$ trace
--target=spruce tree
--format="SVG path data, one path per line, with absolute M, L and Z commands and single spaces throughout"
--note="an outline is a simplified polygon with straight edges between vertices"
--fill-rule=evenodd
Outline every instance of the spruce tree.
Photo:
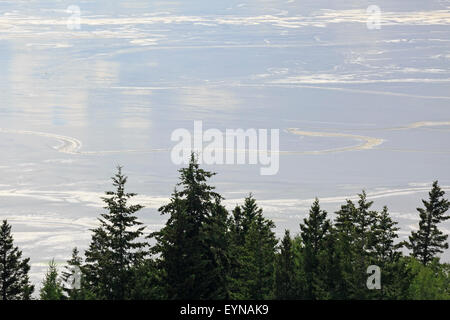
M 401 229 L 395 225 L 399 224 L 392 220 L 389 213 L 388 209 L 385 205 L 382 211 L 377 215 L 376 224 L 373 233 L 373 239 L 372 248 L 374 255 L 375 261 L 382 269 L 387 264 L 397 261 L 401 255 L 400 249 L 404 246 L 404 242 L 395 243 L 398 236 L 397 232 Z
M 354 221 L 355 227 L 356 260 L 355 263 L 354 275 L 357 280 L 355 298 L 362 299 L 370 299 L 374 292 L 367 289 L 367 268 L 373 264 L 374 258 L 375 230 L 377 225 L 377 218 L 378 212 L 371 209 L 374 201 L 368 201 L 366 193 L 364 189 L 359 196 L 355 219 Z
M 309 297 L 309 292 L 307 292 L 307 287 L 308 287 L 305 273 L 304 262 L 305 259 L 303 242 L 301 237 L 298 233 L 292 240 L 293 264 L 294 264 L 293 269 L 294 267 L 293 285 L 294 295 L 295 299 L 304 300 Z
M 235 299 L 244 299 L 244 297 L 249 296 L 249 293 L 244 293 L 245 288 L 242 285 L 243 277 L 242 268 L 242 259 L 245 255 L 245 245 L 252 222 L 255 221 L 258 214 L 262 214 L 262 210 L 258 208 L 256 202 L 251 193 L 244 201 L 244 206 L 236 205 L 229 220 L 230 238 L 231 243 L 230 248 L 231 262 L 231 277 L 230 275 L 232 296 Z
M 405 278 L 406 268 L 405 263 L 400 260 L 402 256 L 400 249 L 404 246 L 404 242 L 397 242 L 398 235 L 397 233 L 399 229 L 396 222 L 392 220 L 389 214 L 388 208 L 384 206 L 382 211 L 378 213 L 375 226 L 372 233 L 372 263 L 380 267 L 381 271 L 381 290 L 377 290 L 373 292 L 373 297 L 384 299 L 390 299 L 406 294 Z
M 86 265 L 84 269 L 86 283 L 98 299 L 120 300 L 128 299 L 131 291 L 133 275 L 133 267 L 144 259 L 147 254 L 146 249 L 147 243 L 139 240 L 143 237 L 144 228 L 135 214 L 144 207 L 140 205 L 127 203 L 137 194 L 125 192 L 125 185 L 128 178 L 122 174 L 122 169 L 118 166 L 118 171 L 112 179 L 116 191 L 108 191 L 102 199 L 106 204 L 107 213 L 103 213 L 99 219 L 100 226 L 93 230 L 92 240 L 86 254 Z
M 284 236 L 279 247 L 279 251 L 276 256 L 276 267 L 275 290 L 275 298 L 281 300 L 291 299 L 295 299 L 295 282 L 294 255 L 293 251 L 292 240 L 289 230 L 285 230 Z
M 97 300 L 106 299 L 112 299 L 112 290 L 111 286 L 113 279 L 113 266 L 111 253 L 108 244 L 108 236 L 106 232 L 103 228 L 99 227 L 92 230 L 91 241 L 88 248 L 85 253 L 85 263 L 82 269 L 82 274 L 84 279 L 83 284 L 86 289 L 92 294 L 92 298 Z
M 63 287 L 61 281 L 59 278 L 57 267 L 53 259 L 49 263 L 49 267 L 46 274 L 42 284 L 42 288 L 40 290 L 40 300 L 64 300 Z
M 188 167 L 180 169 L 180 181 L 176 187 L 182 187 L 180 191 L 175 189 L 169 203 L 158 210 L 163 214 L 169 216 L 164 228 L 157 232 L 150 235 L 157 240 L 152 252 L 158 256 L 158 264 L 163 271 L 167 297 L 171 299 L 226 299 L 229 295 L 226 282 L 227 276 L 227 258 L 226 225 L 228 218 L 227 212 L 221 204 L 222 196 L 215 192 L 214 187 L 207 184 L 207 180 L 216 174 L 201 169 L 193 153 Z
M 273 231 L 275 227 L 273 221 L 266 219 L 263 215 L 263 210 L 259 208 L 251 193 L 245 200 L 244 204 L 239 209 L 235 209 L 235 213 L 242 214 L 240 227 L 235 226 L 233 229 L 243 236 L 241 239 L 242 243 L 234 243 L 233 248 L 242 248 L 234 251 L 240 255 L 236 257 L 236 263 L 232 272 L 233 276 L 233 285 L 232 296 L 242 299 L 269 299 L 273 297 L 274 291 L 274 277 L 275 257 L 277 240 Z M 235 239 L 240 237 L 233 236 Z
M 22 253 L 17 246 L 14 246 L 14 242 L 11 233 L 11 227 L 6 220 L 3 220 L 0 230 L 0 300 L 29 300 L 34 289 L 34 286 L 30 284 L 28 273 L 30 269 L 29 262 L 29 258 L 22 259 Z
M 340 298 L 355 299 L 366 299 L 371 297 L 372 293 L 368 290 L 366 285 L 367 275 L 367 268 L 373 262 L 374 254 L 374 247 L 375 232 L 377 220 L 377 212 L 370 209 L 373 203 L 372 201 L 367 201 L 367 196 L 364 190 L 359 196 L 357 207 L 352 201 L 348 200 L 346 205 L 342 206 L 340 211 L 337 212 L 336 224 L 338 247 L 337 253 L 339 256 L 341 277 L 337 281 L 340 288 Z
M 229 220 L 230 238 L 230 245 L 229 249 L 230 257 L 230 271 L 229 284 L 231 299 L 244 299 L 251 295 L 245 290 L 248 289 L 243 286 L 244 275 L 243 268 L 243 258 L 245 255 L 245 240 L 248 234 L 248 226 L 244 227 L 244 215 L 240 206 L 236 206 Z
M 153 258 L 149 258 L 144 260 L 138 264 L 134 266 L 134 271 L 133 273 L 134 277 L 133 281 L 134 285 L 131 289 L 130 298 L 133 300 L 167 300 L 166 289 L 164 283 L 164 276 L 163 271 L 158 266 L 157 262 Z
M 447 240 L 448 236 L 438 229 L 438 224 L 450 218 L 450 216 L 445 216 L 445 214 L 449 208 L 450 204 L 448 200 L 444 198 L 445 192 L 438 186 L 438 181 L 433 181 L 432 189 L 429 193 L 429 201 L 423 200 L 422 201 L 425 208 L 417 208 L 420 215 L 419 230 L 412 232 L 409 241 L 408 248 L 412 250 L 412 256 L 418 259 L 424 265 L 428 264 L 438 254 L 443 252 L 443 249 L 448 249 L 448 245 Z
M 339 256 L 337 253 L 339 248 L 337 232 L 331 221 L 329 232 L 325 236 L 322 242 L 322 248 L 319 255 L 319 265 L 317 273 L 320 275 L 320 286 L 315 286 L 316 295 L 321 299 L 334 299 L 339 297 L 337 287 L 336 279 L 339 279 L 340 275 L 339 264 Z
M 67 299 L 72 300 L 80 300 L 89 299 L 89 293 L 85 290 L 87 290 L 83 284 L 82 267 L 83 269 L 83 261 L 82 257 L 80 257 L 78 249 L 75 247 L 72 251 L 71 259 L 68 260 L 64 270 L 61 275 L 63 285 L 63 289 Z
M 363 190 L 361 194 L 359 194 L 358 205 L 356 209 L 356 214 L 354 218 L 355 234 L 356 238 L 355 238 L 358 251 L 360 267 L 365 270 L 369 264 L 370 266 L 375 236 L 375 231 L 377 224 L 377 220 L 378 212 L 374 210 L 370 210 L 373 204 L 373 201 L 367 201 L 367 196 L 365 191 Z
M 202 226 L 201 233 L 208 263 L 206 267 L 207 268 L 206 279 L 211 284 L 208 288 L 207 296 L 208 296 L 212 299 L 226 299 L 230 298 L 229 278 L 231 270 L 230 243 L 229 221 L 228 212 L 218 199 L 217 199 L 214 205 L 211 216 L 208 219 L 206 223 Z
M 323 265 L 325 256 L 325 241 L 329 235 L 331 227 L 331 223 L 327 218 L 327 212 L 320 208 L 319 200 L 316 198 L 310 210 L 308 217 L 304 219 L 304 223 L 300 225 L 300 234 L 304 248 L 303 249 L 304 258 L 303 261 L 304 274 L 306 279 L 306 286 L 305 290 L 306 294 L 306 299 L 313 299 L 313 300 L 322 298 L 322 293 L 326 292 L 325 281 L 326 272 L 324 269 L 325 265 Z
M 336 267 L 338 270 L 338 277 L 335 278 L 335 294 L 334 298 L 339 299 L 346 299 L 354 297 L 354 293 L 358 284 L 355 281 L 354 267 L 357 254 L 355 234 L 356 234 L 354 221 L 357 214 L 357 210 L 354 204 L 351 200 L 347 200 L 346 204 L 341 206 L 340 210 L 336 212 L 335 224 L 335 230 L 336 250 L 335 252 L 338 263 Z

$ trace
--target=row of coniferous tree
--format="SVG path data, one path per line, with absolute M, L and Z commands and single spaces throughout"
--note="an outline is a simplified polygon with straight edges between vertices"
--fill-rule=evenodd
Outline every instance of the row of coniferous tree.
M 158 210 L 168 218 L 165 227 L 146 236 L 145 227 L 138 220 L 136 214 L 142 207 L 129 201 L 135 194 L 125 192 L 126 179 L 120 168 L 112 179 L 115 190 L 107 193 L 103 199 L 106 205 L 97 228 L 93 229 L 91 243 L 82 257 L 76 247 L 63 271 L 51 262 L 39 293 L 40 300 L 75 299 L 352 299 L 450 299 L 450 265 L 439 261 L 438 255 L 448 248 L 447 237 L 439 228 L 439 224 L 449 218 L 446 214 L 449 204 L 437 182 L 433 183 L 428 200 L 423 200 L 423 208 L 418 208 L 420 223 L 405 242 L 399 242 L 397 223 L 392 220 L 386 207 L 380 212 L 371 209 L 372 202 L 367 200 L 365 192 L 360 193 L 358 202 L 348 201 L 340 207 L 332 221 L 316 199 L 307 216 L 300 224 L 298 234 L 292 237 L 288 230 L 279 242 L 275 235 L 273 222 L 265 217 L 251 194 L 244 203 L 230 212 L 221 204 L 222 198 L 207 181 L 215 174 L 200 168 L 193 155 L 189 166 L 180 170 L 180 181 L 167 204 Z M 22 258 L 22 252 L 14 245 L 9 224 L 4 220 L 0 230 L 0 300 L 31 299 L 34 288 L 29 279 L 29 258 Z M 378 266 L 381 273 L 379 286 L 368 286 L 368 267 L 372 265 Z

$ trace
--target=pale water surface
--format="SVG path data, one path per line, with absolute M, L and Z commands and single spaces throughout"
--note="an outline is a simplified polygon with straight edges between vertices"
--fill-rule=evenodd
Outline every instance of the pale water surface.
M 219 173 L 213 180 L 230 209 L 252 191 L 268 217 L 276 222 L 279 236 L 287 227 L 296 233 L 315 196 L 319 196 L 324 207 L 331 212 L 364 188 L 379 209 L 386 203 L 401 227 L 401 236 L 406 237 L 418 222 L 417 208 L 435 178 L 450 192 L 450 1 L 300 1 L 296 0 L 208 1 L 13 1 L 0 2 L 0 213 L 13 225 L 15 240 L 32 260 L 33 281 L 40 282 L 47 260 L 65 261 L 75 245 L 85 249 L 102 208 L 101 193 L 111 188 L 109 179 L 118 163 L 124 165 L 129 178 L 129 190 L 140 193 L 139 200 L 147 207 L 139 215 L 150 231 L 160 228 L 165 220 L 157 211 L 173 190 L 179 174 L 167 151 L 151 151 L 174 147 L 169 135 L 177 128 L 193 129 L 193 120 L 202 120 L 205 129 L 280 128 L 280 149 L 291 153 L 280 155 L 280 169 L 277 175 L 261 176 L 257 165 L 220 165 L 206 167 Z M 381 8 L 381 29 L 367 28 L 367 7 L 374 4 Z M 68 9 L 73 4 L 81 9 L 81 29 L 67 29 Z M 441 226 L 449 233 L 450 223 Z

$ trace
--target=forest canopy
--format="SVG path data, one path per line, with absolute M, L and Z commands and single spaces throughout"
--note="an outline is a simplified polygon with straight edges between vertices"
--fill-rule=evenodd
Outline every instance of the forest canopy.
M 229 299 L 233 300 L 294 299 L 305 300 L 380 299 L 389 300 L 422 299 L 450 299 L 450 265 L 440 261 L 439 255 L 448 249 L 448 236 L 440 228 L 440 224 L 450 218 L 447 214 L 450 205 L 437 181 L 433 183 L 427 199 L 422 200 L 422 206 L 417 208 L 419 224 L 406 241 L 399 241 L 397 222 L 393 220 L 386 205 L 381 211 L 374 210 L 364 190 L 359 194 L 357 201 L 348 200 L 337 209 L 333 219 L 328 212 L 322 209 L 317 197 L 307 215 L 299 224 L 298 230 L 286 230 L 282 239 L 276 239 L 274 222 L 266 217 L 251 192 L 242 203 L 229 212 L 223 204 L 223 198 L 208 181 L 215 173 L 201 169 L 193 154 L 189 165 L 179 170 L 180 179 L 168 202 L 158 210 L 167 220 L 163 228 L 148 235 L 137 216 L 143 206 L 130 201 L 137 194 L 126 192 L 127 179 L 120 166 L 112 179 L 113 191 L 108 191 L 102 199 L 106 207 L 98 220 L 98 227 L 91 230 L 91 241 L 84 254 L 74 247 L 70 259 L 61 271 L 52 259 L 39 291 L 34 295 L 43 300 L 172 300 L 176 299 L 207 300 Z M 5 219 L 0 226 L 0 300 L 27 300 L 33 298 L 34 287 L 29 280 L 30 261 L 14 243 L 11 226 Z

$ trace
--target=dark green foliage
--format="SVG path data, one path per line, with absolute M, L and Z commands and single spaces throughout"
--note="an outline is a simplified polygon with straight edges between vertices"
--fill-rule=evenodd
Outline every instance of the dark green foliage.
M 367 194 L 363 191 L 359 196 L 358 204 L 357 206 L 350 200 L 338 210 L 335 223 L 336 231 L 336 239 L 337 243 L 336 250 L 339 272 L 339 276 L 336 281 L 336 298 L 341 299 L 369 299 L 378 293 L 368 290 L 366 286 L 367 274 L 367 268 L 377 261 L 377 250 L 382 250 L 376 247 L 378 241 L 377 237 L 387 237 L 383 230 L 377 230 L 380 224 L 378 220 L 382 217 L 387 218 L 382 215 L 379 215 L 376 211 L 370 210 L 373 202 L 367 200 Z M 387 220 L 382 223 L 388 223 Z
M 408 266 L 412 276 L 409 288 L 409 292 L 408 298 L 412 300 L 450 300 L 450 269 L 448 264 L 440 264 L 437 258 L 432 259 L 426 266 L 422 262 L 412 258 L 409 262 Z
M 399 243 L 394 243 L 398 237 L 397 232 L 400 229 L 396 226 L 398 223 L 392 220 L 389 215 L 388 208 L 385 206 L 381 212 L 377 216 L 375 227 L 373 231 L 372 248 L 375 261 L 380 267 L 382 267 L 387 264 L 392 263 L 396 261 L 400 258 L 401 254 L 400 250 L 404 244 L 403 242 Z
M 242 285 L 245 275 L 248 271 L 244 271 L 244 258 L 246 255 L 245 240 L 248 234 L 249 226 L 244 220 L 245 218 L 240 206 L 236 206 L 228 222 L 230 231 L 230 245 L 229 249 L 230 259 L 230 273 L 229 278 L 230 298 L 238 300 L 239 299 L 244 299 L 250 295 Z
M 87 287 L 84 283 L 83 270 L 84 270 L 83 259 L 79 256 L 79 252 L 77 248 L 74 248 L 72 252 L 72 256 L 70 260 L 67 261 L 67 265 L 61 275 L 65 297 L 70 300 L 88 300 L 94 298 L 93 294 L 89 291 Z
M 328 272 L 327 259 L 329 254 L 326 250 L 325 243 L 330 235 L 331 229 L 331 224 L 327 217 L 327 212 L 320 208 L 319 200 L 317 198 L 311 208 L 308 217 L 303 220 L 303 224 L 300 224 L 300 235 L 303 246 L 303 273 L 306 282 L 306 286 L 304 289 L 304 298 L 313 300 L 326 298 L 325 286 L 326 278 Z
M 373 201 L 367 201 L 367 196 L 364 190 L 359 196 L 358 204 L 354 221 L 355 229 L 355 238 L 360 261 L 360 267 L 365 269 L 372 261 L 374 249 L 374 245 L 376 241 L 376 233 L 378 212 L 370 209 L 373 204 Z
M 134 266 L 133 271 L 133 277 L 134 277 L 132 281 L 135 285 L 131 288 L 130 295 L 130 299 L 135 300 L 160 300 L 167 299 L 164 283 L 163 271 L 159 269 L 156 263 L 153 259 L 147 259 Z
M 40 290 L 40 300 L 64 300 L 63 287 L 61 281 L 59 277 L 56 265 L 53 259 L 49 263 L 49 267 L 42 284 L 42 288 Z
M 384 268 L 382 268 L 382 277 L 381 290 L 377 290 L 375 297 L 376 299 L 393 300 L 404 300 L 409 299 L 409 289 L 411 281 L 413 278 L 413 274 L 411 268 L 409 267 L 410 261 L 410 257 L 406 257 L 400 256 L 396 261 L 386 264 Z
M 356 279 L 354 271 L 358 253 L 356 247 L 356 241 L 355 236 L 356 232 L 355 219 L 357 212 L 356 208 L 352 201 L 348 200 L 346 204 L 341 206 L 340 210 L 336 212 L 335 227 L 335 233 L 336 249 L 335 253 L 338 263 L 336 267 L 338 270 L 338 277 L 334 280 L 336 281 L 335 286 L 336 287 L 335 298 L 340 299 L 347 299 L 353 297 L 357 286 L 361 285 L 361 275 Z
M 405 299 L 432 300 L 450 299 L 450 264 L 439 262 L 438 254 L 448 247 L 447 236 L 436 225 L 450 218 L 445 214 L 450 205 L 436 181 L 429 195 L 429 201 L 423 201 L 425 208 L 419 208 L 420 217 L 419 230 L 411 233 L 407 246 L 412 249 L 411 256 L 403 256 L 401 249 L 406 243 L 399 239 L 397 222 L 393 221 L 386 206 L 379 212 L 371 209 L 373 204 L 363 190 L 356 202 L 349 200 L 339 208 L 332 223 L 316 198 L 306 218 L 300 224 L 300 233 L 292 237 L 287 229 L 279 244 L 274 232 L 275 222 L 264 217 L 263 212 L 251 194 L 229 214 L 222 204 L 223 197 L 207 182 L 215 174 L 201 169 L 193 154 L 189 166 L 180 170 L 180 180 L 168 204 L 158 210 L 168 218 L 165 227 L 144 239 L 144 228 L 135 215 L 143 206 L 127 204 L 135 194 L 125 192 L 126 178 L 119 169 L 113 178 L 114 192 L 107 192 L 105 199 L 107 213 L 102 213 L 99 226 L 92 231 L 92 238 L 84 260 L 75 247 L 60 278 L 54 260 L 50 264 L 39 295 L 42 300 L 131 299 L 141 300 L 172 299 L 200 300 L 205 299 L 309 299 L 313 300 L 336 299 Z M 0 228 L 0 288 L 3 300 L 16 299 L 30 299 L 33 289 L 28 280 L 29 259 L 22 259 L 22 253 L 13 244 L 10 227 L 5 220 Z M 378 282 L 374 271 L 380 270 L 380 286 L 374 289 L 370 285 Z
M 203 237 L 203 244 L 206 249 L 205 254 L 207 258 L 207 265 L 208 275 L 211 283 L 209 296 L 215 299 L 226 299 L 230 298 L 230 290 L 228 281 L 231 270 L 231 260 L 229 248 L 230 246 L 230 237 L 228 221 L 228 211 L 221 205 L 219 200 L 217 198 L 212 211 L 212 214 L 204 225 L 202 225 L 201 233 Z
M 152 248 L 152 252 L 159 255 L 158 263 L 163 272 L 165 286 L 168 299 L 223 299 L 228 298 L 229 294 L 227 286 L 227 271 L 228 265 L 226 232 L 227 212 L 221 204 L 222 197 L 214 191 L 214 187 L 207 184 L 207 180 L 215 174 L 200 168 L 193 154 L 189 166 L 179 170 L 181 191 L 175 190 L 169 203 L 158 210 L 162 213 L 169 216 L 164 228 L 152 234 L 158 243 Z
M 294 266 L 293 277 L 293 283 L 294 295 L 295 299 L 305 300 L 308 295 L 307 288 L 308 287 L 307 278 L 305 274 L 304 262 L 305 258 L 304 251 L 304 247 L 302 243 L 301 235 L 296 235 L 292 240 L 293 262 Z
M 86 253 L 86 264 L 83 268 L 84 284 L 94 295 L 98 299 L 127 299 L 134 284 L 132 283 L 134 266 L 142 262 L 147 254 L 146 250 L 147 244 L 139 240 L 143 235 L 144 228 L 135 215 L 142 207 L 141 205 L 129 205 L 128 201 L 137 194 L 125 192 L 126 177 L 122 174 L 121 167 L 118 167 L 118 173 L 111 179 L 116 190 L 106 192 L 107 197 L 102 198 L 106 205 L 107 213 L 101 214 L 100 226 L 94 229 L 90 246 Z
M 13 239 L 11 232 L 11 227 L 6 220 L 3 220 L 0 230 L 0 300 L 27 300 L 31 298 L 31 295 L 34 290 L 34 286 L 30 284 L 28 273 L 30 269 L 29 262 L 29 258 L 22 259 L 22 253 L 18 247 L 14 246 Z
M 351 298 L 358 299 L 370 299 L 372 295 L 378 291 L 375 290 L 371 291 L 367 289 L 366 283 L 367 277 L 367 268 L 375 262 L 374 244 L 376 243 L 376 233 L 378 213 L 371 209 L 374 201 L 367 201 L 367 196 L 364 190 L 359 196 L 355 219 L 354 221 L 355 229 L 355 234 L 354 236 L 356 248 L 355 246 L 356 259 L 354 262 L 354 279 L 356 279 L 354 286 L 354 291 Z
M 375 297 L 382 299 L 391 299 L 396 296 L 401 296 L 405 294 L 404 280 L 406 272 L 404 263 L 400 260 L 402 256 L 400 249 L 404 246 L 404 242 L 396 243 L 397 236 L 398 227 L 396 227 L 397 223 L 393 221 L 390 217 L 387 207 L 385 206 L 381 212 L 377 214 L 377 218 L 372 235 L 372 253 L 371 257 L 372 263 L 380 267 L 382 271 L 382 281 L 381 290 L 374 292 Z
M 232 228 L 232 238 L 234 242 L 231 247 L 235 255 L 234 268 L 232 272 L 234 279 L 232 286 L 232 297 L 240 299 L 268 299 L 273 298 L 274 280 L 275 275 L 274 272 L 275 255 L 277 240 L 272 229 L 275 227 L 274 222 L 263 217 L 262 209 L 257 206 L 256 201 L 251 194 L 245 200 L 244 205 L 234 210 L 234 216 Z
M 296 295 L 295 280 L 294 256 L 293 245 L 289 230 L 285 230 L 285 234 L 283 238 L 279 247 L 279 251 L 276 256 L 276 267 L 275 290 L 275 298 L 281 300 L 285 300 L 294 299 Z
M 250 289 L 246 284 L 248 274 L 252 272 L 250 269 L 248 260 L 250 259 L 248 251 L 249 249 L 246 245 L 249 237 L 251 225 L 256 221 L 256 217 L 258 214 L 262 214 L 262 210 L 258 208 L 255 200 L 251 194 L 245 199 L 243 206 L 236 206 L 229 221 L 230 229 L 230 239 L 231 243 L 229 248 L 231 259 L 230 290 L 232 299 L 250 299 L 251 296 Z
M 448 200 L 443 197 L 445 193 L 438 185 L 438 181 L 435 181 L 429 194 L 429 201 L 423 200 L 422 201 L 425 208 L 417 208 L 420 215 L 419 230 L 411 233 L 408 246 L 412 251 L 412 256 L 416 257 L 421 263 L 425 265 L 431 261 L 438 254 L 443 252 L 443 249 L 448 249 L 448 244 L 446 241 L 448 236 L 438 229 L 438 224 L 450 218 L 450 216 L 444 216 L 450 205 Z

